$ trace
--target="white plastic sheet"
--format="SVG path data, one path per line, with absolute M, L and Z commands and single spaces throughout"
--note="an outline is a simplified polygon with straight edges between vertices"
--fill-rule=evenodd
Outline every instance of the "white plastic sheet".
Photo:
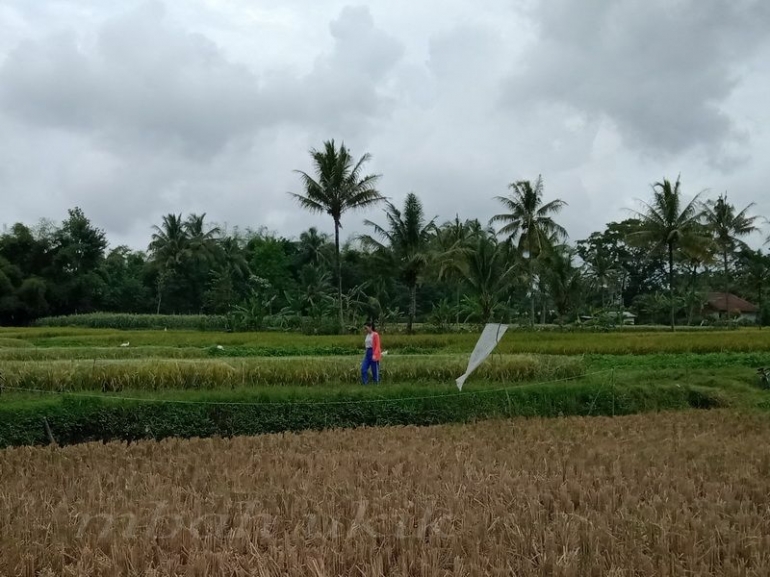
M 465 373 L 456 380 L 457 387 L 461 391 L 465 381 L 468 377 L 493 351 L 507 330 L 509 325 L 495 323 L 491 323 L 486 325 L 472 353 Z

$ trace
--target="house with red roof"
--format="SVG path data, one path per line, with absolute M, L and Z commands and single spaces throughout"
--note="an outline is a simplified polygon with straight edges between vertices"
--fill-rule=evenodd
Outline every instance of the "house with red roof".
M 707 297 L 706 303 L 703 310 L 704 315 L 719 319 L 743 319 L 749 321 L 756 322 L 759 314 L 759 307 L 740 297 L 731 293 L 717 292 L 711 292 Z

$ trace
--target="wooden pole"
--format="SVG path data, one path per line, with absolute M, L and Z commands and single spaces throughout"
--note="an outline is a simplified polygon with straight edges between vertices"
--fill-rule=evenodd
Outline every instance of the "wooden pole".
M 44 416 L 43 421 L 46 433 L 48 437 L 50 444 L 54 445 L 58 447 L 58 444 L 55 439 L 52 433 L 51 429 L 47 420 Z

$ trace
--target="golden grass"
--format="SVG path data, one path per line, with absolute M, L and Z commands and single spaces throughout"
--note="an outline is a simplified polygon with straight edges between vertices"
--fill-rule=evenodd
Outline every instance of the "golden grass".
M 716 411 L 609 418 L 486 422 L 476 425 L 334 431 L 250 438 L 79 445 L 64 449 L 19 448 L 0 451 L 0 575 L 228 575 L 390 575 L 650 576 L 707 575 L 770 575 L 770 422 L 765 415 Z
M 0 362 L 0 367 L 8 387 L 62 391 L 99 391 L 233 388 L 260 385 L 274 386 L 291 385 L 355 384 L 360 381 L 360 357 L 307 357 L 279 358 L 153 359 L 44 361 L 37 362 L 17 361 Z M 513 382 L 538 379 L 545 380 L 579 376 L 586 370 L 580 357 L 521 355 L 494 355 L 472 375 L 474 379 L 502 382 Z M 383 358 L 381 369 L 383 382 L 405 382 L 418 381 L 451 382 L 466 370 L 468 356 L 452 355 L 410 356 L 391 355 Z

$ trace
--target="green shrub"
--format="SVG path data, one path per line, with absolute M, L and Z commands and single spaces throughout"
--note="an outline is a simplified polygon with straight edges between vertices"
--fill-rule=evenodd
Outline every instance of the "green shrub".
M 45 418 L 58 444 L 69 444 L 91 441 L 126 440 L 246 435 L 315 429 L 397 425 L 429 425 L 504 417 L 553 417 L 575 415 L 620 415 L 651 411 L 725 406 L 726 402 L 717 391 L 695 387 L 657 386 L 637 386 L 615 389 L 599 383 L 572 383 L 553 385 L 532 385 L 506 389 L 470 389 L 458 394 L 439 393 L 426 395 L 423 389 L 382 388 L 380 396 L 364 399 L 358 394 L 342 393 L 323 402 L 298 402 L 284 398 L 219 396 L 209 399 L 221 404 L 169 403 L 69 396 L 43 401 L 0 405 L 0 447 L 49 443 L 44 424 Z
M 229 328 L 227 318 L 222 315 L 159 315 L 108 313 L 92 313 L 88 314 L 60 316 L 56 317 L 45 317 L 35 321 L 33 326 L 42 327 L 74 327 L 131 330 L 146 329 L 166 329 L 212 331 L 224 331 Z

